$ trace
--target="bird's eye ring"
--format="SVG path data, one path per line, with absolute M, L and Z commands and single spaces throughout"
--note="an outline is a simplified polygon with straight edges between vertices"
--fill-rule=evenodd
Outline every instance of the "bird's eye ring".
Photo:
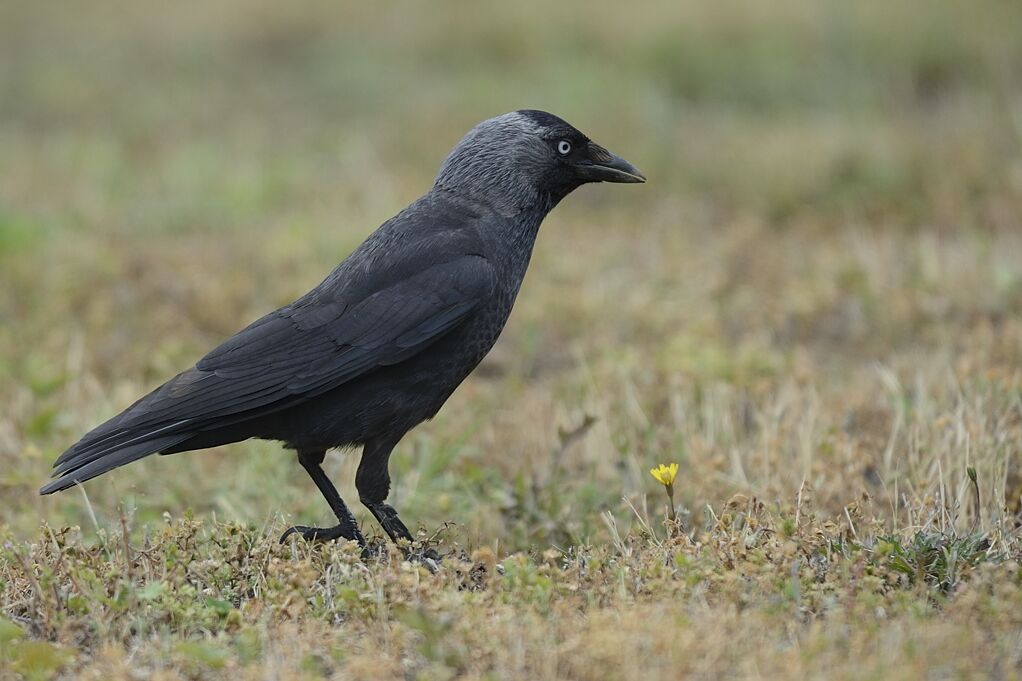
M 567 155 L 571 150 L 571 144 L 566 140 L 560 140 L 557 145 L 557 151 L 562 155 Z

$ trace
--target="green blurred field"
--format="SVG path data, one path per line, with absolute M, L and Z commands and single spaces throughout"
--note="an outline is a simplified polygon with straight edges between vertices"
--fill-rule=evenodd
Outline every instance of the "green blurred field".
M 219 0 L 201 3 L 7 3 L 0 7 L 0 566 L 0 678 L 622 678 L 1015 678 L 1022 673 L 1022 578 L 1019 571 L 1022 422 L 1022 4 L 1005 1 L 564 2 L 560 3 L 246 3 Z M 495 350 L 432 422 L 410 433 L 392 460 L 392 503 L 451 557 L 437 576 L 399 559 L 363 567 L 344 547 L 275 546 L 284 523 L 327 521 L 329 511 L 289 452 L 262 442 L 139 462 L 65 495 L 37 497 L 53 458 L 88 429 L 181 369 L 249 321 L 311 288 L 374 228 L 428 188 L 445 153 L 475 121 L 518 108 L 543 108 L 562 116 L 648 174 L 647 185 L 585 187 L 547 218 L 513 318 Z M 669 460 L 681 463 L 678 492 L 686 536 L 666 537 L 662 494 L 647 469 Z M 327 467 L 351 502 L 357 456 L 337 453 Z M 379 533 L 367 512 L 355 509 L 366 530 Z

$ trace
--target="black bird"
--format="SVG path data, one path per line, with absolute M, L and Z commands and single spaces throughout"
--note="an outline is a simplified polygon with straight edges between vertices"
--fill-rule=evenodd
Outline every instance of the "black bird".
M 292 527 L 281 538 L 298 531 L 305 539 L 349 539 L 366 548 L 362 532 L 321 466 L 327 449 L 361 445 L 363 450 L 355 481 L 360 498 L 394 542 L 413 538 L 386 499 L 390 485 L 388 461 L 395 444 L 413 427 L 432 417 L 493 346 L 508 318 L 524 277 L 541 221 L 569 193 L 587 182 L 644 183 L 643 174 L 556 116 L 542 111 L 520 110 L 485 121 L 473 128 L 448 155 L 431 190 L 376 230 L 320 284 L 299 299 L 255 321 L 184 371 L 84 436 L 55 461 L 53 479 L 39 490 L 43 495 L 59 491 L 146 456 L 207 448 L 252 438 L 278 440 L 294 451 L 338 518 L 336 527 Z

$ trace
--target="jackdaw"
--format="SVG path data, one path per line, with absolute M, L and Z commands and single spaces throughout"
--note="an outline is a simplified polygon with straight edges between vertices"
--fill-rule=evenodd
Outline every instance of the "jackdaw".
M 321 466 L 328 448 L 363 446 L 355 481 L 360 499 L 394 542 L 412 541 L 411 533 L 386 501 L 390 485 L 388 461 L 394 447 L 411 428 L 432 417 L 493 346 L 507 320 L 524 277 L 542 219 L 571 191 L 590 182 L 638 183 L 646 180 L 635 167 L 597 144 L 562 119 L 540 110 L 519 110 L 484 121 L 469 131 L 444 161 L 432 189 L 382 225 L 310 292 L 250 324 L 184 371 L 87 434 L 55 460 L 53 479 L 41 488 L 42 495 L 59 491 L 151 454 L 171 454 L 257 438 L 280 441 L 293 450 L 338 518 L 335 527 L 290 527 L 280 540 L 297 531 L 307 540 L 345 538 L 366 547 L 362 532 Z

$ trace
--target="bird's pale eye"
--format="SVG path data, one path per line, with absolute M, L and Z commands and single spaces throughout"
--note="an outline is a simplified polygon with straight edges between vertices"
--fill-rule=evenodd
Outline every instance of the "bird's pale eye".
M 567 155 L 571 150 L 571 144 L 566 140 L 560 140 L 557 145 L 557 151 L 562 155 Z

